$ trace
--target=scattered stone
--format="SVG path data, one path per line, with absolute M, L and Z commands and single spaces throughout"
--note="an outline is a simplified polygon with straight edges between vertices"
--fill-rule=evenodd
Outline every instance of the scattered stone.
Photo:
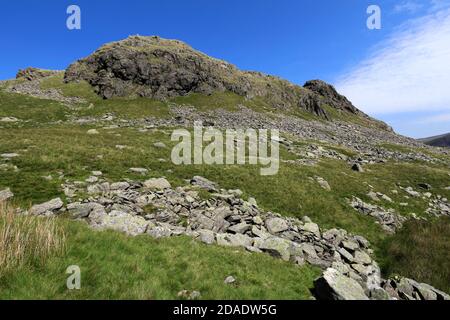
M 10 190 L 8 187 L 7 189 L 3 190 L 0 191 L 0 202 L 3 202 L 12 198 L 14 195 Z
M 182 299 L 192 300 L 196 300 L 200 298 L 201 297 L 201 293 L 199 291 L 195 291 L 184 290 L 177 292 L 177 296 Z
M 57 198 L 50 201 L 40 204 L 32 206 L 30 210 L 29 209 L 29 214 L 34 215 L 51 215 L 56 211 L 62 208 L 64 204 L 60 198 Z
M 148 173 L 148 169 L 142 168 L 130 168 L 129 171 L 134 173 L 138 173 L 139 174 L 144 175 Z
M 87 131 L 87 134 L 90 135 L 95 135 L 99 134 L 98 130 L 96 129 L 91 129 Z
M 190 183 L 193 185 L 197 186 L 210 192 L 217 192 L 217 187 L 215 183 L 203 177 L 199 176 L 195 176 L 191 179 Z
M 228 276 L 224 281 L 225 284 L 234 284 L 236 281 L 236 279 L 232 276 Z
M 0 157 L 4 158 L 5 159 L 11 159 L 19 156 L 19 154 L 15 153 L 3 153 L 5 154 L 1 154 Z
M 326 180 L 321 177 L 316 177 L 316 180 L 322 188 L 328 191 L 331 191 L 331 188 L 329 184 Z
M 155 144 L 154 142 L 154 146 L 157 148 L 166 148 L 166 145 L 164 143 L 160 142 L 156 142 Z
M 144 187 L 145 187 L 152 190 L 162 190 L 171 188 L 171 184 L 164 178 L 153 178 L 144 182 Z
M 1 117 L 0 120 L 0 122 L 7 123 L 14 123 L 19 121 L 20 120 L 14 117 Z

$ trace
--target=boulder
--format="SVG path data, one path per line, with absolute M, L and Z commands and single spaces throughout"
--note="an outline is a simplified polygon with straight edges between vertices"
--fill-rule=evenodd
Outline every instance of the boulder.
M 206 230 L 202 229 L 203 230 L 198 230 L 199 236 L 199 240 L 207 244 L 214 244 L 215 242 L 215 234 L 214 232 L 210 230 Z
M 164 178 L 153 178 L 144 182 L 144 187 L 145 187 L 152 190 L 162 190 L 171 188 L 171 184 Z
M 253 242 L 253 239 L 248 236 L 241 234 L 228 234 L 220 233 L 216 235 L 217 244 L 223 246 L 239 247 L 243 247 L 252 246 Z
M 286 261 L 289 261 L 290 257 L 290 249 L 291 245 L 290 241 L 277 237 L 271 237 L 269 238 L 264 240 L 259 243 L 258 243 L 257 247 L 261 250 L 268 253 L 277 258 L 280 258 Z
M 270 218 L 266 220 L 266 226 L 268 230 L 271 234 L 275 234 L 288 230 L 288 228 L 289 228 L 287 223 L 284 219 L 278 218 Z
M 30 210 L 29 209 L 29 214 L 34 215 L 48 215 L 53 213 L 53 212 L 62 208 L 64 204 L 60 198 L 57 198 L 41 204 L 40 204 L 32 206 Z
M 317 299 L 322 300 L 370 300 L 365 293 L 364 290 L 358 282 L 344 275 L 335 269 L 331 268 L 328 268 L 321 277 L 314 281 L 314 294 Z

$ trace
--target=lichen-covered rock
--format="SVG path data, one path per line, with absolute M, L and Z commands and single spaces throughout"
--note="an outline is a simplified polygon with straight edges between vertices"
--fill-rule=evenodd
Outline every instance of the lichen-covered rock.
M 314 292 L 317 299 L 324 300 L 369 300 L 368 296 L 365 294 L 364 290 L 358 282 L 344 275 L 335 269 L 329 267 L 323 274 L 323 275 L 314 282 Z
M 32 206 L 30 210 L 29 209 L 29 214 L 34 215 L 51 215 L 55 211 L 62 208 L 64 204 L 60 198 L 57 198 L 41 204 L 40 204 Z

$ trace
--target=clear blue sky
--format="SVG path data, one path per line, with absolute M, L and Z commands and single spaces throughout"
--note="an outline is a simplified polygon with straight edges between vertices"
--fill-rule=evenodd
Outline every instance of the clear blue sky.
M 33 1 L 18 0 L 14 1 L 2 1 L 0 15 L 1 48 L 0 53 L 0 79 L 13 78 L 19 68 L 30 66 L 52 69 L 64 69 L 75 60 L 88 55 L 104 43 L 121 39 L 133 34 L 153 35 L 185 41 L 195 48 L 212 56 L 226 60 L 245 70 L 256 70 L 280 76 L 302 85 L 306 80 L 319 78 L 335 84 L 371 54 L 374 46 L 383 42 L 404 22 L 425 15 L 425 11 L 408 6 L 411 1 L 377 0 L 376 4 L 382 8 L 382 30 L 369 30 L 366 26 L 366 8 L 375 1 L 358 0 L 292 0 L 288 1 L 262 0 L 167 0 L 163 1 L 145 0 L 130 0 L 126 1 L 112 0 L 51 0 Z M 80 6 L 82 14 L 82 30 L 71 31 L 66 28 L 66 8 L 73 3 Z M 389 115 L 369 109 L 365 111 L 389 121 Z M 407 128 L 401 132 L 412 135 L 412 128 Z M 405 2 L 407 7 L 398 7 Z M 441 0 L 422 0 L 422 2 Z

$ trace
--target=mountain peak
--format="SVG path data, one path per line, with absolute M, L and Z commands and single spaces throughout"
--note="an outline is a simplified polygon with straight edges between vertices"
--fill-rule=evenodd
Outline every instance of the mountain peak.
M 84 80 L 91 84 L 97 93 L 106 99 L 116 97 L 137 96 L 163 99 L 195 93 L 209 95 L 215 92 L 222 92 L 229 91 L 249 99 L 261 96 L 272 107 L 277 110 L 283 110 L 302 109 L 329 120 L 327 109 L 329 107 L 351 114 L 364 115 L 349 100 L 337 93 L 334 87 L 320 80 L 309 81 L 302 87 L 285 80 L 258 72 L 242 71 L 230 63 L 210 57 L 181 41 L 164 39 L 157 36 L 145 36 L 135 35 L 120 41 L 105 44 L 91 55 L 72 64 L 65 72 L 65 81 L 70 82 Z

